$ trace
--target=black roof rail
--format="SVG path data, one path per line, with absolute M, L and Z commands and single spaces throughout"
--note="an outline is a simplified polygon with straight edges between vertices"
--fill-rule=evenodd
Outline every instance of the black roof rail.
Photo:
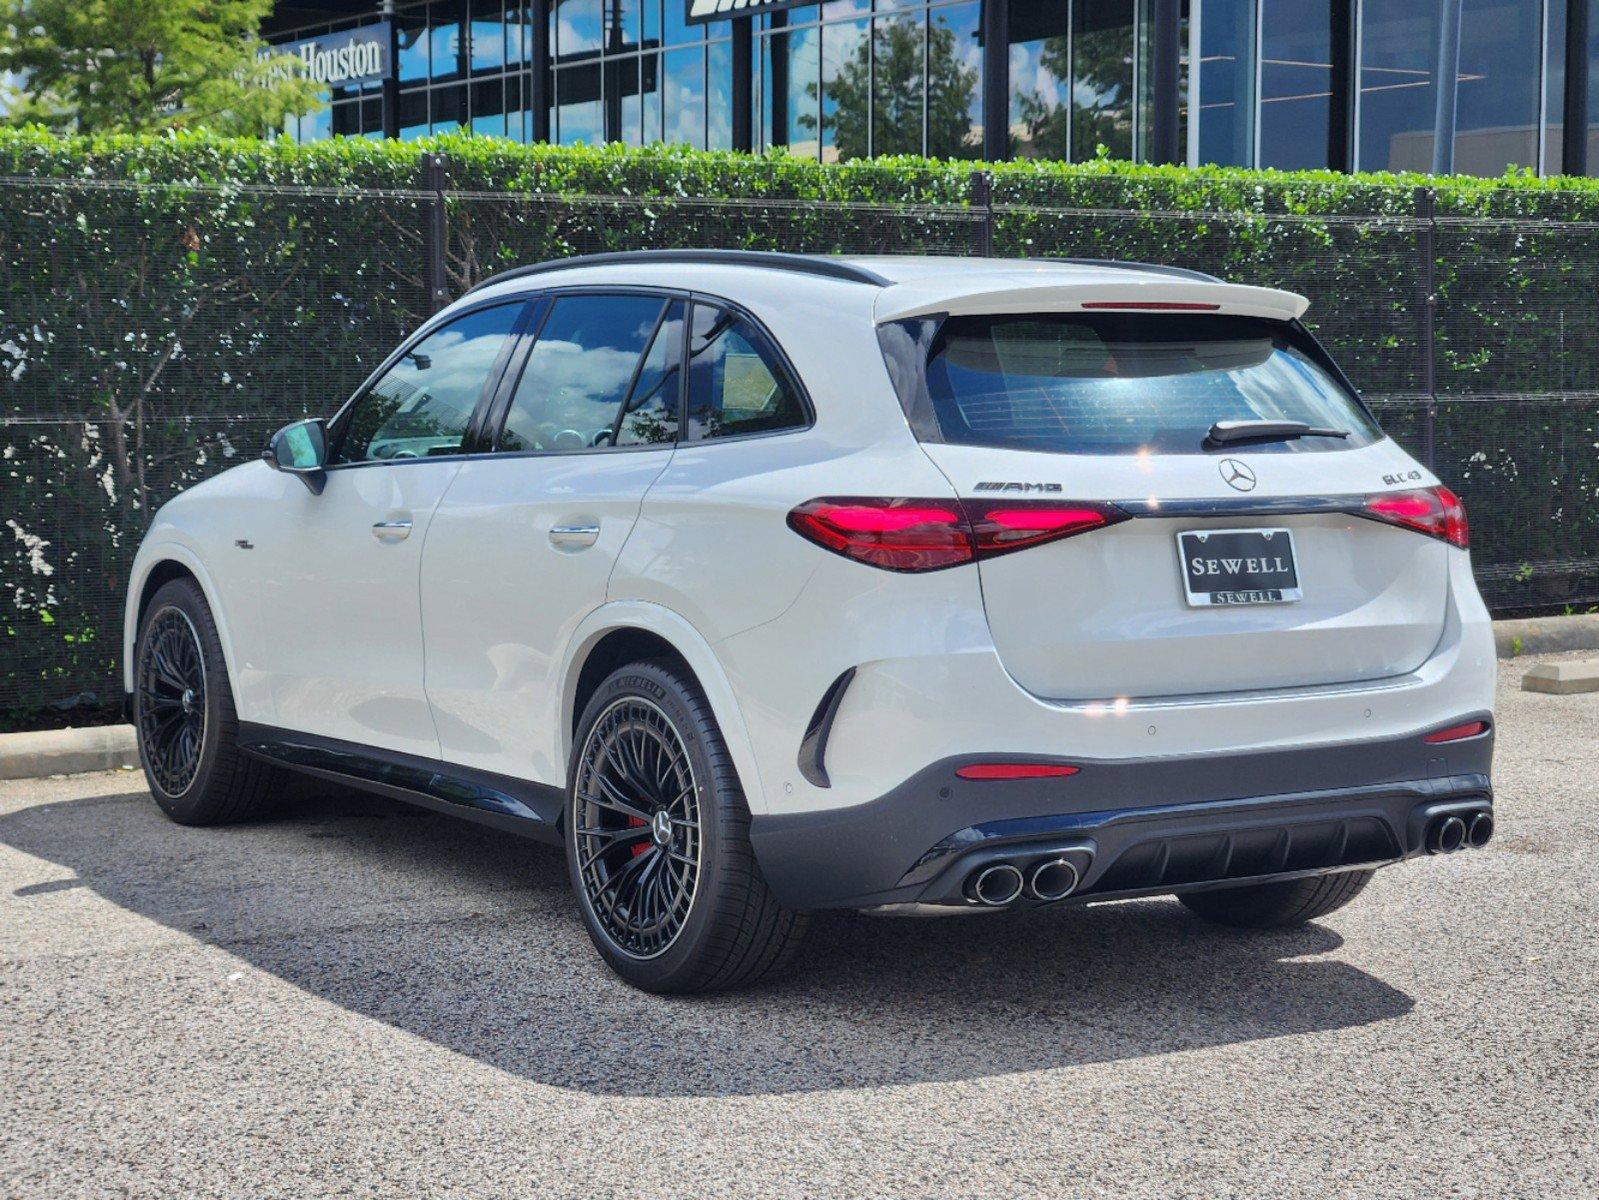
M 1044 261 L 1083 266 L 1104 267 L 1193 279 L 1207 282 L 1222 283 L 1227 281 L 1213 275 L 1187 268 L 1126 260 L 1069 257 L 1045 258 Z
M 843 260 L 827 256 L 763 251 L 700 249 L 665 249 L 587 254 L 518 267 L 495 275 L 475 285 L 468 293 L 510 280 L 567 269 L 595 266 L 643 262 L 654 263 L 688 263 L 751 266 L 806 274 L 882 287 L 890 286 L 893 282 L 865 268 Z

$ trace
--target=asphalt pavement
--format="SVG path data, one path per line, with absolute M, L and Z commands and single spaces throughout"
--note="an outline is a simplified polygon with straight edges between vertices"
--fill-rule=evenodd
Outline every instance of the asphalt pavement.
M 1520 694 L 1518 662 L 1502 672 L 1497 770 L 1499 834 L 1490 849 L 1386 869 L 1352 906 L 1302 930 L 1250 935 L 1204 926 L 1169 899 L 962 919 L 911 920 L 845 914 L 820 921 L 794 974 L 760 990 L 708 999 L 659 999 L 630 990 L 603 969 L 580 927 L 558 852 L 375 798 L 303 788 L 277 822 L 202 831 L 166 823 L 132 771 L 0 783 L 0 1197 L 1007 1197 L 1597 1197 L 1599 1182 L 1599 697 Z

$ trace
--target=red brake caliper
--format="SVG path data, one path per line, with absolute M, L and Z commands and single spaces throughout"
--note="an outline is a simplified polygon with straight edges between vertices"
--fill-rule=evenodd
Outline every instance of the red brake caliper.
M 649 850 L 649 842 L 641 841 L 633 844 L 630 850 L 630 855 L 635 858 Z M 645 820 L 635 817 L 628 817 L 629 827 L 643 827 L 648 824 Z

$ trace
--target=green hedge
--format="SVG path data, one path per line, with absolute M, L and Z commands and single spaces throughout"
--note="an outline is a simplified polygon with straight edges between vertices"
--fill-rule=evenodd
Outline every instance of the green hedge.
M 1429 244 L 1436 302 L 1434 443 L 1437 469 L 1471 504 L 1479 574 L 1492 603 L 1504 610 L 1560 608 L 1599 600 L 1595 362 L 1599 360 L 1599 181 L 1518 177 L 1493 180 L 1024 162 L 988 165 L 899 158 L 841 165 L 680 149 L 554 148 L 459 136 L 405 144 L 343 139 L 300 146 L 188 135 L 82 139 L 0 130 L 0 523 L 0 580 L 7 602 L 0 644 L 0 710 L 113 692 L 125 570 L 151 511 L 175 491 L 255 452 L 269 430 L 296 415 L 332 410 L 403 333 L 430 312 L 427 228 L 443 195 L 446 287 L 452 294 L 506 265 L 585 251 L 690 245 L 808 250 L 968 253 L 986 237 L 996 254 L 1135 258 L 1198 267 L 1237 281 L 1289 287 L 1313 297 L 1309 321 L 1343 362 L 1396 438 L 1421 451 L 1429 433 L 1421 296 Z M 447 184 L 436 193 L 425 156 L 444 155 Z

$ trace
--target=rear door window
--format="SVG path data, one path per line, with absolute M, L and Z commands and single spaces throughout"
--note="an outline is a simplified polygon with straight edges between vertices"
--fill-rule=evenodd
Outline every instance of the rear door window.
M 1382 435 L 1363 407 L 1321 363 L 1312 343 L 1287 324 L 1253 318 L 1219 315 L 1102 313 L 957 316 L 945 321 L 932 342 L 925 369 L 925 388 L 942 440 L 952 443 L 1084 454 L 1201 453 L 1209 430 L 1218 420 L 1286 420 L 1350 431 L 1347 439 L 1311 438 L 1251 445 L 1250 451 L 1326 451 L 1367 444 Z
M 670 339 L 657 338 L 669 302 L 661 296 L 582 294 L 556 297 L 529 353 L 495 448 L 502 451 L 573 452 L 602 449 L 612 446 L 624 399 L 634 392 L 634 382 L 648 370 L 658 377 L 671 369 Z M 626 445 L 671 440 L 675 436 L 676 395 L 667 403 L 663 398 L 670 382 L 641 397 L 636 421 L 628 428 Z M 662 356 L 645 362 L 645 350 L 659 340 Z

